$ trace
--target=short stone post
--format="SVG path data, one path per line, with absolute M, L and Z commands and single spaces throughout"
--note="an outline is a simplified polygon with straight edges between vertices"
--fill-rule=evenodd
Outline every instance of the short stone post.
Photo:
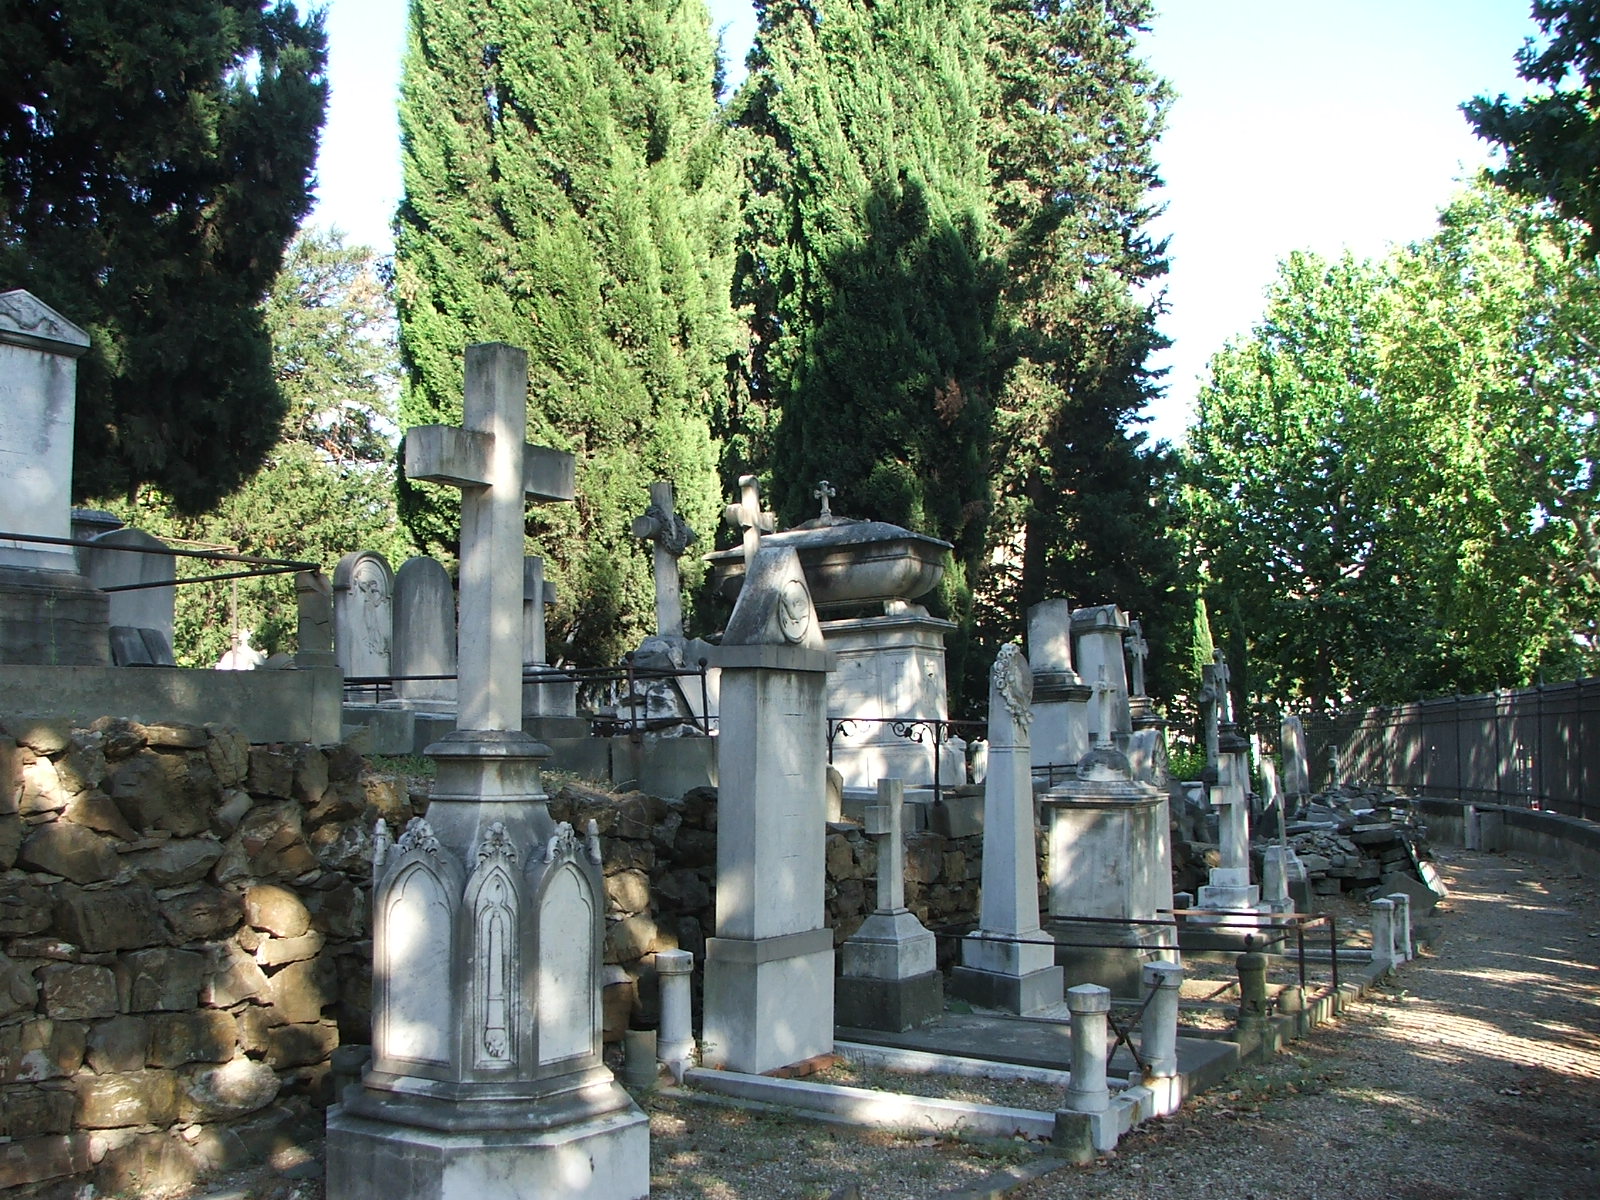
M 692 953 L 679 949 L 657 951 L 654 958 L 660 989 L 660 1021 L 657 1044 L 657 1058 L 669 1069 L 675 1081 L 681 1083 L 684 1071 L 693 1056 L 694 1046 L 691 1005 Z
M 1411 922 L 1411 898 L 1408 893 L 1397 892 L 1385 897 L 1394 904 L 1393 937 L 1393 953 L 1396 964 L 1410 961 L 1414 956 Z
M 1270 1010 L 1267 989 L 1266 975 L 1268 963 L 1265 954 L 1251 951 L 1239 955 L 1236 962 L 1241 998 L 1237 1023 L 1240 1029 L 1259 1029 L 1265 1022 Z
M 1177 1074 L 1177 1056 L 1176 1047 L 1180 992 L 1184 974 L 1182 964 L 1159 961 L 1145 964 L 1141 971 L 1148 998 L 1141 1020 L 1141 1051 L 1146 1063 L 1146 1076 L 1156 1078 L 1169 1078 Z
M 1394 951 L 1394 903 L 1392 899 L 1382 898 L 1371 902 L 1372 961 L 1382 973 L 1391 970 L 1396 966 Z
M 1066 1109 L 1081 1113 L 1100 1113 L 1109 1109 L 1110 1095 L 1107 1080 L 1107 1029 L 1111 998 L 1109 989 L 1095 984 L 1081 984 L 1066 990 L 1066 998 L 1071 1017 L 1071 1078 L 1064 1101 Z

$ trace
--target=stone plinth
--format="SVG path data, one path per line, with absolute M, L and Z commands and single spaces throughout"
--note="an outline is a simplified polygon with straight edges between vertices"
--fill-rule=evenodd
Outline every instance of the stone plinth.
M 908 787 L 933 783 L 935 754 L 932 732 L 924 730 L 921 743 L 895 734 L 890 720 L 947 719 L 945 639 L 956 624 L 914 610 L 878 617 L 824 622 L 821 627 L 825 645 L 836 657 L 838 665 L 827 681 L 827 713 L 834 718 L 864 718 L 835 737 L 832 762 L 848 788 L 873 788 L 881 778 L 898 778 Z M 951 786 L 962 781 L 943 777 L 942 782 Z
M 832 1050 L 834 945 L 825 923 L 826 741 L 825 674 L 832 667 L 794 550 L 762 546 L 756 553 L 714 661 L 721 669 L 720 781 L 717 836 L 716 936 L 707 941 L 702 1058 L 707 1065 L 757 1074 Z
M 1048 833 L 1049 915 L 1045 925 L 1056 941 L 1056 962 L 1063 967 L 1067 986 L 1095 983 L 1124 998 L 1140 996 L 1142 967 L 1176 946 L 1171 926 L 1119 924 L 1114 922 L 1168 920 L 1162 913 L 1172 907 L 1170 837 L 1166 796 L 1155 787 L 1124 778 L 1077 778 L 1055 786 L 1041 797 L 1041 808 Z

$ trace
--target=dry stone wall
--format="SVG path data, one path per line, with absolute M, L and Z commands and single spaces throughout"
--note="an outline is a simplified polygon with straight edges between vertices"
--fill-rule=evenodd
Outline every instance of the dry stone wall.
M 61 721 L 7 719 L 0 726 L 0 1137 L 0 1189 L 91 1172 L 103 1191 L 181 1183 L 207 1171 L 269 1156 L 320 1121 L 332 1091 L 330 1058 L 342 1039 L 365 1042 L 369 1018 L 370 958 L 367 924 L 370 828 L 379 814 L 402 825 L 414 809 L 392 779 L 372 775 L 351 750 L 250 744 L 232 730 L 105 719 L 76 731 Z
M 0 1188 L 67 1196 L 85 1178 L 107 1193 L 180 1185 L 204 1174 L 283 1153 L 320 1128 L 339 1074 L 357 1069 L 370 1036 L 371 949 L 369 922 L 371 830 L 380 816 L 397 829 L 426 810 L 425 786 L 375 771 L 350 747 L 248 744 L 239 733 L 218 726 L 146 725 L 108 717 L 76 730 L 62 720 L 3 718 L 0 731 Z M 602 836 L 607 903 L 606 1039 L 656 1018 L 651 954 L 680 946 L 701 958 L 714 924 L 717 793 L 706 787 L 675 799 L 599 790 L 574 781 L 551 787 L 551 815 L 581 827 L 592 817 Z M 976 918 L 981 838 L 948 839 L 926 831 L 908 837 L 906 902 L 930 928 L 969 924 Z M 875 903 L 876 850 L 847 822 L 827 830 L 827 920 L 838 944 L 855 931 Z

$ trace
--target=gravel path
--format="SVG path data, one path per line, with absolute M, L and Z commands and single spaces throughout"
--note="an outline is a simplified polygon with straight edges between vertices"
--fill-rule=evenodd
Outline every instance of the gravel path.
M 1594 885 L 1541 861 L 1456 851 L 1439 864 L 1453 896 L 1425 922 L 1435 948 L 1400 971 L 1391 990 L 1377 992 L 1264 1068 L 1249 1069 L 1169 1120 L 1154 1123 L 1124 1139 L 1116 1157 L 1090 1168 L 1052 1175 L 1013 1194 L 1020 1197 L 1147 1197 L 1208 1194 L 1243 1200 L 1277 1197 L 1425 1200 L 1531 1197 L 1591 1200 L 1600 1194 L 1600 907 Z

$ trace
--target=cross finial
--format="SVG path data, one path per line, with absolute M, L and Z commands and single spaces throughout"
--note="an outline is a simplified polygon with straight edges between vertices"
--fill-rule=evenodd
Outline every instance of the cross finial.
M 1106 676 L 1106 668 L 1103 663 L 1099 668 L 1098 677 L 1093 687 L 1096 696 L 1099 728 L 1096 733 L 1096 749 L 1108 749 L 1114 747 L 1111 729 L 1111 700 L 1113 689 Z
M 776 518 L 774 513 L 761 511 L 759 482 L 753 474 L 740 477 L 741 501 L 724 509 L 724 521 L 741 531 L 745 563 L 748 569 L 754 558 L 762 534 L 776 532 Z
M 832 516 L 830 505 L 831 498 L 837 495 L 837 491 L 828 480 L 821 480 L 814 491 L 813 496 L 821 501 L 820 519 L 826 524 Z
M 643 515 L 633 520 L 631 530 L 634 537 L 651 542 L 656 596 L 657 633 L 669 637 L 682 637 L 683 623 L 678 560 L 697 538 L 696 533 L 675 510 L 672 483 L 659 480 L 650 486 L 651 502 Z

